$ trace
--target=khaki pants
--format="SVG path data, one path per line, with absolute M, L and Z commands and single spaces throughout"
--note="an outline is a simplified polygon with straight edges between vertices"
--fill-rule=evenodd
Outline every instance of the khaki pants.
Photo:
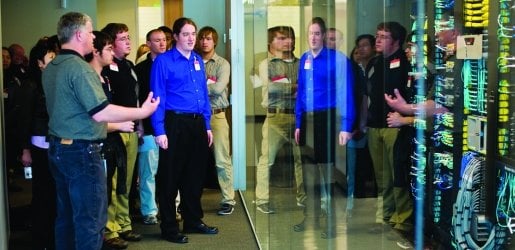
M 268 113 L 262 128 L 262 132 L 263 138 L 261 148 L 261 155 L 259 158 L 256 173 L 256 204 L 259 205 L 269 203 L 269 183 L 270 167 L 274 164 L 277 153 L 286 142 L 292 143 L 293 147 L 294 167 L 297 191 L 297 202 L 302 203 L 306 197 L 303 185 L 301 154 L 300 148 L 295 142 L 293 137 L 295 120 L 294 114 Z
M 210 123 L 213 135 L 213 147 L 218 179 L 222 194 L 221 204 L 226 204 L 235 205 L 233 179 L 233 170 L 232 161 L 230 153 L 229 130 L 229 126 L 227 121 L 225 112 L 220 112 L 220 113 L 212 115 Z
M 129 195 L 135 166 L 138 147 L 138 137 L 136 132 L 131 133 L 120 133 L 120 135 L 127 151 L 127 181 L 126 179 L 127 190 L 127 194 L 116 194 L 117 173 L 116 171 L 113 177 L 113 184 L 111 204 L 108 205 L 108 209 L 107 222 L 105 232 L 105 239 L 107 240 L 112 238 L 119 237 L 118 233 L 132 230 L 129 212 Z
M 410 230 L 412 227 L 411 217 L 413 212 L 413 205 L 408 188 L 394 187 L 394 165 L 393 163 L 394 145 L 398 132 L 398 128 L 369 128 L 368 139 L 370 154 L 372 159 L 378 190 L 378 199 L 376 215 L 376 223 L 386 223 L 393 224 L 395 229 L 406 230 Z

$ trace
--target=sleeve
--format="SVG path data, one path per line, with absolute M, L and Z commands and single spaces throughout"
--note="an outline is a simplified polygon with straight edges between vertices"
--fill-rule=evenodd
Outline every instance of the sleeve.
M 337 106 L 340 112 L 340 130 L 347 132 L 352 132 L 355 118 L 356 114 L 356 108 L 355 95 L 354 89 L 355 83 L 354 70 L 350 61 L 346 56 L 338 54 L 336 66 L 337 68 L 336 73 L 337 71 Z
M 221 64 L 216 73 L 216 82 L 213 84 L 208 85 L 209 87 L 209 94 L 212 95 L 220 95 L 227 87 L 229 83 L 230 77 L 230 65 L 226 59 L 220 58 Z
M 281 60 L 274 60 L 273 64 L 269 64 L 268 69 L 269 80 L 268 89 L 268 93 L 277 96 L 281 96 L 285 98 L 293 93 L 292 83 L 292 79 L 288 76 L 287 71 L 287 63 Z
M 305 77 L 305 71 L 303 67 L 305 60 L 305 55 L 303 55 L 301 59 L 299 64 L 298 75 L 297 82 L 298 80 L 297 91 L 297 96 L 295 106 L 295 127 L 301 129 L 302 115 L 305 109 L 304 104 L 306 96 L 305 90 L 306 86 Z
M 152 90 L 154 94 L 154 98 L 160 97 L 160 102 L 155 112 L 151 116 L 151 123 L 154 130 L 155 136 L 163 135 L 165 134 L 164 121 L 165 117 L 166 97 L 166 66 L 163 60 L 164 56 L 159 56 L 161 57 L 157 57 L 153 64 L 151 69 L 150 86 L 151 92 Z
M 19 100 L 18 100 L 20 108 L 18 114 L 16 114 L 19 120 L 19 126 L 20 145 L 22 149 L 29 149 L 31 144 L 31 128 L 32 120 L 34 109 L 36 94 L 36 89 L 30 80 L 26 80 L 22 82 L 20 89 L 21 94 Z
M 261 105 L 265 108 L 268 107 L 268 88 L 269 84 L 268 75 L 268 59 L 263 59 L 265 60 L 261 61 L 258 67 L 258 72 L 259 78 L 261 81 L 263 85 L 262 86 L 262 101 Z
M 102 84 L 98 75 L 88 64 L 89 69 L 82 74 L 78 74 L 72 81 L 74 94 L 87 111 L 90 116 L 92 116 L 97 113 L 104 109 L 109 103 L 102 87 Z
M 204 117 L 206 129 L 211 131 L 211 126 L 210 122 L 211 116 L 211 108 L 209 96 L 209 91 L 207 85 L 208 84 L 201 84 L 201 88 L 203 89 L 204 96 L 204 100 L 202 109 L 202 113 Z M 200 60 L 200 64 L 201 70 L 193 74 L 195 78 L 196 81 L 200 83 L 203 82 L 205 83 L 206 79 L 206 69 L 204 64 L 202 60 Z

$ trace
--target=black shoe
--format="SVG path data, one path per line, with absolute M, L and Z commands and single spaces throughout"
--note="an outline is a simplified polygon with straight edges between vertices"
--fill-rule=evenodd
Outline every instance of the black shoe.
M 123 232 L 119 233 L 119 236 L 123 239 L 127 241 L 139 241 L 143 238 L 142 237 L 140 234 L 136 233 L 131 230 L 130 230 Z
M 106 240 L 103 241 L 103 249 L 126 249 L 128 246 L 128 242 L 124 240 L 119 237 L 114 237 L 116 238 L 113 238 Z
M 178 234 L 168 235 L 162 235 L 162 238 L 170 242 L 177 243 L 181 244 L 188 243 L 188 237 L 184 235 L 177 233 Z
M 217 234 L 218 232 L 218 228 L 216 227 L 210 227 L 203 223 L 200 224 L 194 227 L 185 227 L 183 230 L 184 233 L 191 233 L 208 234 Z

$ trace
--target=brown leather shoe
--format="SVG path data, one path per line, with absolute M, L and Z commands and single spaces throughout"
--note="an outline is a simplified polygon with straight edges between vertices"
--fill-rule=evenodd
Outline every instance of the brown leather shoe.
M 106 240 L 103 241 L 103 249 L 126 249 L 128 246 L 128 242 L 124 240 L 119 237 L 114 237 L 116 238 L 113 238 Z
M 140 234 L 136 233 L 131 230 L 130 230 L 123 232 L 119 233 L 119 236 L 123 239 L 127 241 L 139 241 L 143 238 L 142 237 Z

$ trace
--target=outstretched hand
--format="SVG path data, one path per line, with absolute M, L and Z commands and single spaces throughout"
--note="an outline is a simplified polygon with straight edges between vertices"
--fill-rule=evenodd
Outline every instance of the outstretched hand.
M 405 99 L 403 98 L 398 89 L 394 89 L 394 95 L 396 96 L 392 96 L 385 93 L 384 95 L 386 103 L 394 110 L 400 112 L 402 112 L 405 107 L 406 107 L 407 103 Z
M 149 92 L 148 96 L 145 101 L 141 106 L 141 108 L 146 116 L 144 117 L 147 117 L 151 115 L 157 108 L 160 102 L 160 97 L 154 98 L 153 97 L 153 92 Z

